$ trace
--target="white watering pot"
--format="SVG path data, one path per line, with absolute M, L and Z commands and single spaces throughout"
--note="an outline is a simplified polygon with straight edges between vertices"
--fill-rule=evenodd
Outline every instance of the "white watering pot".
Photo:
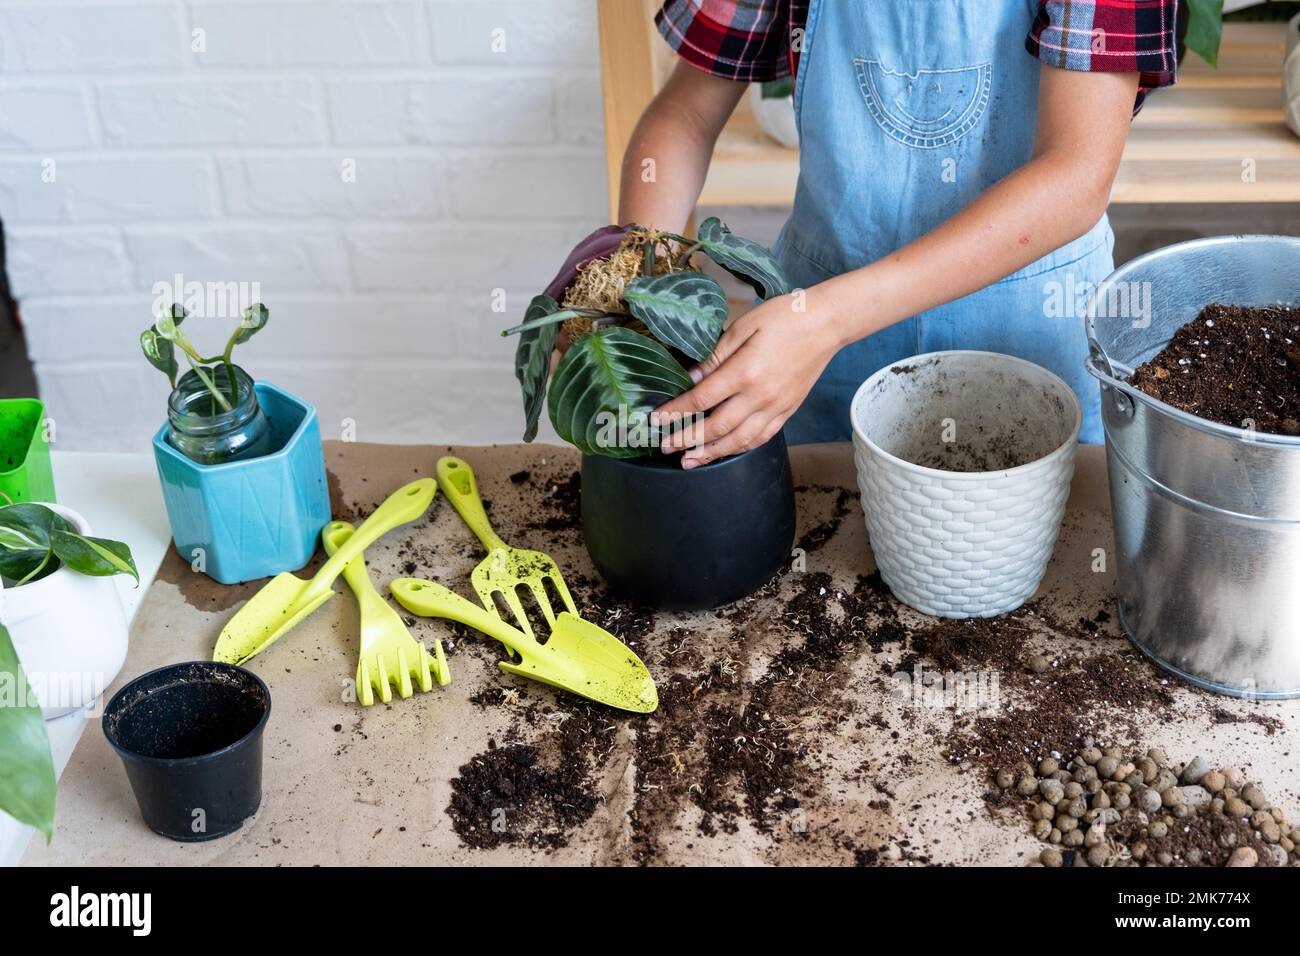
M 18 587 L 5 587 L 0 605 L 0 619 L 8 629 L 30 687 L 47 720 L 73 712 L 96 700 L 122 669 L 128 646 L 128 626 L 113 578 L 88 576 L 62 567 L 46 577 Z M 56 504 L 46 504 L 73 526 L 77 533 L 88 536 L 94 534 L 84 518 L 72 510 Z
M 761 129 L 770 137 L 786 148 L 794 149 L 799 147 L 799 137 L 797 127 L 793 96 L 770 98 L 764 98 L 762 94 L 762 83 L 753 83 L 750 88 L 750 107 Z

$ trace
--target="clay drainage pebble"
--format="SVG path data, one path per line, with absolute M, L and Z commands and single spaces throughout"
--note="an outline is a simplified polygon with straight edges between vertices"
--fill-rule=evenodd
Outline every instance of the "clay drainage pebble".
M 1281 810 L 1270 804 L 1263 792 L 1237 769 L 1212 770 L 1199 756 L 1177 768 L 1158 747 L 1136 755 L 1114 747 L 1098 748 L 1090 738 L 1072 757 L 1045 756 L 1035 767 L 1027 762 L 997 771 L 993 780 L 1002 792 L 1018 795 L 1024 802 L 1034 835 L 1049 845 L 1028 863 L 1032 866 L 1285 866 L 1300 863 L 1300 829 L 1289 824 Z

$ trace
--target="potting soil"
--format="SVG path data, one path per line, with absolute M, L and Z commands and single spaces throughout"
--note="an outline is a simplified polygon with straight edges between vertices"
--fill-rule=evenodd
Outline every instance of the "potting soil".
M 1273 434 L 1300 435 L 1300 309 L 1283 307 L 1250 308 L 1219 304 L 1208 305 L 1194 320 L 1181 328 L 1159 354 L 1135 370 L 1131 383 L 1148 394 L 1186 412 L 1217 423 Z

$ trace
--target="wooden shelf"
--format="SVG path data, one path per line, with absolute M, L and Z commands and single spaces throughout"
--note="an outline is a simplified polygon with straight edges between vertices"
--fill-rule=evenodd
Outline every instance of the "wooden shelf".
M 1300 140 L 1283 123 L 1282 63 L 1285 43 L 1285 23 L 1227 24 L 1217 71 L 1189 53 L 1175 87 L 1153 93 L 1136 119 L 1117 178 L 1112 199 L 1115 203 L 1300 202 Z M 701 205 L 754 205 L 787 206 L 792 202 L 798 171 L 798 151 L 783 148 L 762 133 L 743 101 L 719 140 L 700 201 Z M 1245 176 L 1247 160 L 1253 162 L 1253 182 Z

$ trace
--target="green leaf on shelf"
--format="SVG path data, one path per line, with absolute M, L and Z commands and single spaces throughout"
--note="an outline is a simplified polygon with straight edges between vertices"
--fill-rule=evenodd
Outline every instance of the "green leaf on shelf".
M 1187 0 L 1190 12 L 1187 31 L 1184 42 L 1187 48 L 1198 54 L 1211 66 L 1217 67 L 1223 29 L 1223 0 Z

